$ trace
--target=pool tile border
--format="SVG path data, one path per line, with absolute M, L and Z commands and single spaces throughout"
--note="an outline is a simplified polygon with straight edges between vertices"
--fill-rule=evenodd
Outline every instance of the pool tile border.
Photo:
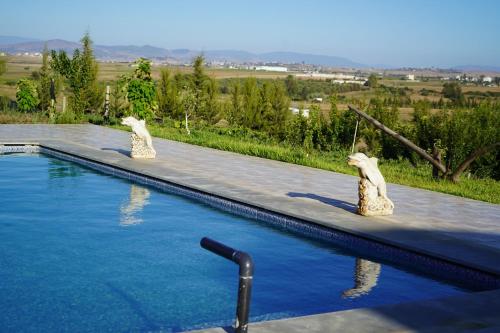
M 371 254 L 374 260 L 386 260 L 391 263 L 416 270 L 452 282 L 462 284 L 468 288 L 483 290 L 495 289 L 500 288 L 500 277 L 478 270 L 410 250 L 400 248 L 327 227 L 272 211 L 190 188 L 150 176 L 145 175 L 112 166 L 41 145 L 4 144 L 0 146 L 0 154 L 19 153 L 39 153 L 79 164 L 106 174 L 129 180 L 144 185 L 152 187 L 160 191 L 189 198 L 221 210 L 256 220 L 308 237 L 336 245 L 364 256 Z

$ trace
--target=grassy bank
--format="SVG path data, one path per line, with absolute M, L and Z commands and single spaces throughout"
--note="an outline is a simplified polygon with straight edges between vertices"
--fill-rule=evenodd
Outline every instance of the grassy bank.
M 184 129 L 175 128 L 171 126 L 147 125 L 153 136 L 176 141 L 253 156 L 302 165 L 346 174 L 357 175 L 356 168 L 347 166 L 346 161 L 349 151 L 341 150 L 329 152 L 307 152 L 303 149 L 282 145 L 264 137 L 254 137 L 252 133 L 248 134 L 243 134 L 229 130 L 220 130 L 211 128 L 199 129 L 194 128 L 191 135 L 187 135 Z M 459 183 L 454 183 L 444 180 L 432 180 L 431 175 L 431 167 L 426 163 L 422 162 L 416 167 L 406 160 L 379 160 L 379 166 L 387 182 L 435 191 L 493 203 L 500 204 L 500 182 L 490 179 L 470 179 L 463 177 Z M 5 123 L 85 123 L 85 120 L 77 119 L 72 114 L 60 115 L 55 120 L 38 113 L 21 113 L 12 111 L 0 113 L 0 124 Z M 116 125 L 110 127 L 129 131 L 128 127 Z
M 234 137 L 229 134 L 221 134 L 214 130 L 202 129 L 192 129 L 191 135 L 187 135 L 184 130 L 175 128 L 156 125 L 147 125 L 153 136 L 166 139 L 248 155 L 307 166 L 346 174 L 357 175 L 356 168 L 347 166 L 346 161 L 349 152 L 341 150 L 330 152 L 307 152 L 302 149 L 290 147 L 271 142 L 260 142 L 260 140 L 246 137 Z M 410 186 L 484 201 L 500 204 L 500 182 L 490 179 L 469 179 L 464 177 L 459 183 L 454 183 L 444 180 L 433 180 L 431 176 L 432 168 L 426 163 L 422 162 L 416 167 L 407 161 L 381 160 L 379 166 L 387 182 Z M 129 130 L 122 126 L 116 125 L 112 127 L 124 130 Z

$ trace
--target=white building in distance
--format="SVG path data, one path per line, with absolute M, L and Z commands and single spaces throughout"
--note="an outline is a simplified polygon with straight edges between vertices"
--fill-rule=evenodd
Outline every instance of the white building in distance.
M 289 109 L 292 113 L 292 114 L 296 115 L 300 115 L 308 119 L 310 110 L 308 109 L 304 109 L 300 110 L 299 108 L 294 107 L 290 107 Z
M 282 72 L 287 72 L 288 70 L 288 68 L 287 67 L 277 66 L 256 66 L 255 65 L 254 70 L 259 71 L 265 71 Z
M 415 79 L 415 75 L 413 74 L 407 74 L 406 77 L 406 79 L 410 81 L 414 81 Z

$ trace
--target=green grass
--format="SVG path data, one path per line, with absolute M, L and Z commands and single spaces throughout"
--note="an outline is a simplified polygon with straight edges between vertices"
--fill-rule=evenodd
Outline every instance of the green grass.
M 307 152 L 300 148 L 295 148 L 271 142 L 260 142 L 256 139 L 248 138 L 237 138 L 230 135 L 220 134 L 208 129 L 191 129 L 191 135 L 187 135 L 184 130 L 175 128 L 156 125 L 148 125 L 151 134 L 156 137 L 227 151 L 312 167 L 352 175 L 357 175 L 357 169 L 347 166 L 346 161 L 349 152 L 344 150 L 329 152 Z M 387 182 L 410 186 L 493 203 L 500 204 L 500 182 L 490 179 L 472 179 L 462 178 L 458 184 L 445 180 L 433 180 L 431 176 L 432 168 L 426 163 L 422 162 L 416 167 L 407 161 L 381 160 L 379 166 Z M 125 127 L 116 125 L 112 128 L 130 130 Z

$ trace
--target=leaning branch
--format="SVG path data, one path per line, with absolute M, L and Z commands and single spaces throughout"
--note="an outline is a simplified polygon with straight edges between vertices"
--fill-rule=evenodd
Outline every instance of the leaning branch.
M 377 128 L 381 130 L 390 136 L 394 138 L 410 149 L 414 151 L 423 158 L 430 162 L 433 166 L 440 170 L 444 174 L 446 174 L 447 170 L 445 166 L 434 158 L 424 150 L 416 145 L 412 142 L 384 125 L 372 117 L 350 105 L 349 104 L 349 109 L 365 119 Z

